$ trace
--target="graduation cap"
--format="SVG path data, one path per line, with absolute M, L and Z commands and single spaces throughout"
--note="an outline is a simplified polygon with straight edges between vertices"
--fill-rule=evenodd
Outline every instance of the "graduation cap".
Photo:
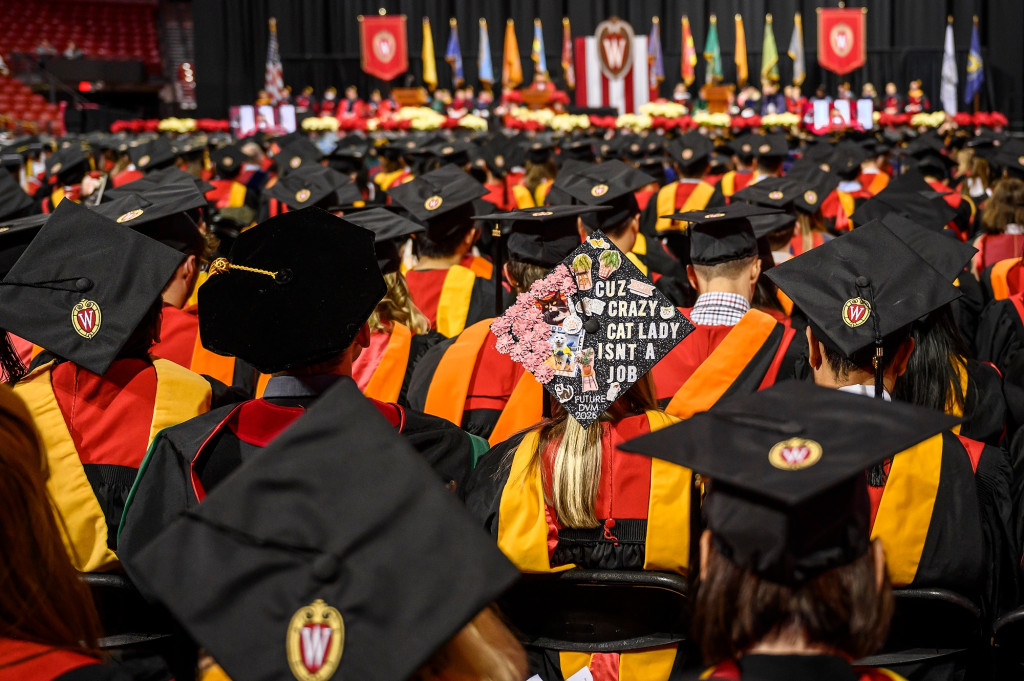
M 959 419 L 934 410 L 902 402 L 877 401 L 799 381 L 788 381 L 749 395 L 722 400 L 709 410 L 679 423 L 621 444 L 620 449 L 670 461 L 711 479 L 703 508 L 715 549 L 733 563 L 769 581 L 788 586 L 797 586 L 826 571 L 853 562 L 870 548 L 871 516 L 866 469 L 956 425 Z
M 294 210 L 314 206 L 318 206 L 327 210 L 333 210 L 343 204 L 348 204 L 363 199 L 362 195 L 355 186 L 351 184 L 347 176 L 333 169 L 317 164 L 313 164 L 298 169 L 280 177 L 274 185 L 264 190 L 264 195 L 278 200 Z M 339 195 L 339 191 L 348 186 L 351 190 L 344 196 Z
M 357 172 L 363 169 L 368 150 L 365 144 L 354 143 L 350 143 L 343 146 L 339 145 L 330 153 L 328 162 L 330 167 L 340 172 L 347 173 L 352 173 Z
M 806 184 L 790 177 L 767 177 L 757 182 L 748 185 L 741 190 L 734 193 L 732 199 L 751 203 L 761 206 L 783 209 L 787 209 L 795 205 L 796 200 L 810 187 Z
M 597 158 L 597 149 L 601 141 L 588 137 L 566 140 L 561 146 L 561 153 L 563 158 L 589 163 L 594 163 Z
M 759 240 L 773 233 L 788 229 L 792 227 L 796 224 L 797 218 L 795 214 L 782 212 L 768 215 L 757 215 L 747 218 L 750 222 L 755 238 Z
M 789 151 L 789 146 L 784 134 L 778 133 L 774 133 L 762 136 L 757 140 L 757 144 L 755 148 L 755 153 L 757 157 L 785 157 Z
M 33 199 L 23 190 L 18 182 L 10 173 L 0 172 L 0 218 L 6 218 L 12 216 L 16 217 L 34 205 Z
M 440 484 L 435 473 L 359 391 L 352 380 L 340 380 L 282 435 L 217 486 L 198 507 L 180 516 L 125 564 L 142 592 L 161 601 L 234 680 L 275 681 L 282 679 L 373 679 L 377 681 L 405 681 L 468 622 L 519 579 L 519 573 L 454 496 Z
M 29 244 L 49 218 L 51 214 L 38 214 L 31 216 L 13 219 L 0 220 L 0 278 L 5 277 L 27 248 Z
M 211 160 L 217 168 L 217 174 L 224 178 L 233 178 L 240 172 L 247 159 L 238 145 L 232 144 L 220 148 L 214 151 L 211 155 Z
M 373 207 L 366 210 L 358 210 L 344 215 L 345 220 L 374 233 L 375 250 L 379 268 L 385 274 L 399 271 L 401 260 L 398 243 L 413 234 L 423 232 L 426 228 L 409 220 L 384 207 Z
M 860 144 L 850 141 L 843 141 L 834 148 L 828 162 L 830 170 L 835 173 L 841 178 L 849 177 L 860 173 L 861 164 L 868 159 L 868 155 Z
M 668 143 L 668 147 L 670 158 L 674 163 L 683 168 L 688 168 L 706 162 L 713 150 L 713 146 L 708 138 L 696 131 L 691 131 Z
M 48 178 L 56 180 L 57 184 L 64 185 L 78 184 L 89 169 L 89 159 L 79 146 L 71 146 L 60 150 L 48 157 L 46 163 L 46 174 Z
M 978 250 L 969 244 L 961 242 L 951 231 L 926 227 L 898 213 L 891 213 L 881 218 L 881 222 L 902 241 L 940 273 L 948 281 L 953 282 L 961 275 Z
M 304 166 L 318 165 L 324 154 L 311 142 L 305 138 L 299 138 L 283 147 L 279 153 L 274 156 L 278 169 L 279 176 L 283 177 L 292 172 Z
M 538 164 L 542 164 L 550 160 L 553 154 L 554 144 L 549 141 L 538 140 L 524 144 L 527 162 Z
M 665 217 L 690 223 L 688 231 L 690 242 L 690 254 L 691 262 L 696 265 L 712 266 L 758 255 L 756 236 L 749 218 L 753 216 L 778 214 L 780 210 L 739 202 L 735 202 L 725 207 L 680 213 Z
M 519 296 L 515 304 L 489 326 L 497 338 L 496 349 L 524 366 L 583 428 L 592 424 L 695 327 L 601 231 L 595 231 L 548 274 Z
M 442 164 L 452 164 L 458 166 L 464 166 L 470 162 L 470 153 L 476 149 L 475 145 L 460 140 L 441 142 L 430 147 L 430 151 L 440 160 Z
M 90 208 L 95 212 L 117 223 L 133 229 L 183 253 L 200 252 L 204 249 L 205 241 L 197 225 L 184 211 L 179 204 L 172 202 L 155 203 L 142 195 L 132 194 Z
M 411 181 L 389 189 L 387 193 L 411 214 L 413 218 L 427 227 L 427 234 L 433 241 L 442 241 L 465 228 L 474 211 L 474 201 L 487 193 L 486 188 L 457 166 L 447 165 L 415 178 Z
M 25 162 L 24 158 L 20 155 L 15 153 L 0 153 L 0 167 L 10 170 L 20 168 Z
M 273 373 L 332 359 L 351 345 L 359 331 L 387 290 L 375 258 L 373 233 L 315 207 L 284 213 L 239 234 L 227 259 L 219 258 L 210 265 L 210 276 L 199 290 L 199 325 L 203 346 L 215 353 L 239 357 L 263 373 Z
M 595 207 L 583 205 L 553 205 L 544 207 L 521 209 L 508 212 L 472 216 L 476 220 L 509 224 L 507 246 L 509 259 L 549 268 L 555 267 L 580 245 L 580 239 L 577 218 L 608 210 L 607 207 Z
M 104 373 L 162 292 L 172 274 L 184 258 L 183 254 L 133 230 L 127 230 L 115 222 L 71 201 L 61 201 L 0 284 L 0 316 L 9 331 L 97 374 Z
M 146 172 L 164 167 L 174 161 L 175 153 L 169 141 L 164 137 L 157 137 L 149 141 L 129 149 L 128 153 L 134 165 L 140 170 Z
M 608 206 L 610 210 L 597 213 L 590 213 L 583 215 L 584 224 L 591 229 L 610 229 L 618 226 L 631 217 L 641 213 L 633 192 L 655 181 L 655 179 L 620 160 L 609 160 L 596 165 L 577 162 L 563 167 L 553 186 L 557 186 L 582 204 L 592 206 Z
M 750 163 L 756 155 L 758 146 L 759 147 L 764 136 L 756 133 L 747 133 L 737 137 L 731 146 L 736 156 L 746 163 Z
M 863 367 L 870 359 L 865 354 L 873 345 L 875 349 L 876 395 L 882 397 L 881 381 L 884 368 L 882 353 L 884 339 L 960 296 L 960 291 L 879 221 L 872 221 L 848 234 L 825 243 L 769 270 L 766 274 L 806 315 L 818 340 Z
M 924 189 L 904 190 L 905 186 L 915 186 L 916 182 L 901 179 L 891 182 L 886 188 L 869 200 L 861 204 L 850 217 L 858 225 L 893 214 L 903 215 L 922 225 L 936 230 L 941 229 L 956 217 L 956 212 L 943 198 L 942 194 L 933 190 L 921 179 Z
M 785 177 L 805 183 L 804 191 L 798 195 L 794 202 L 794 207 L 806 214 L 813 214 L 819 211 L 823 202 L 839 184 L 839 177 L 822 170 L 814 164 L 807 163 L 796 173 L 792 167 Z

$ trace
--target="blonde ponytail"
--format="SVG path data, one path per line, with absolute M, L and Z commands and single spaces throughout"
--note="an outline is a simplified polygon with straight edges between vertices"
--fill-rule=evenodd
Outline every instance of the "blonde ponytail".
M 572 528 L 593 528 L 600 524 L 596 516 L 595 504 L 601 476 L 602 461 L 601 440 L 601 421 L 596 421 L 585 429 L 572 417 L 566 420 L 564 431 L 555 456 L 552 475 L 552 504 L 559 520 L 564 526 Z
M 430 321 L 413 302 L 404 277 L 400 272 L 386 273 L 384 277 L 387 284 L 387 294 L 378 304 L 367 322 L 371 332 L 378 333 L 390 333 L 392 324 L 398 323 L 407 327 L 416 335 L 427 333 L 430 328 Z

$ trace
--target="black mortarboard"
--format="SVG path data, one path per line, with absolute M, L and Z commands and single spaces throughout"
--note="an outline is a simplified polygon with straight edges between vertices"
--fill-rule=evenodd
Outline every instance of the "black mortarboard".
M 238 174 L 248 159 L 242 152 L 238 145 L 232 144 L 220 148 L 214 151 L 211 155 L 211 160 L 215 165 L 220 176 L 226 178 L 232 178 Z
M 671 161 L 679 166 L 685 168 L 705 162 L 710 156 L 714 147 L 708 138 L 696 131 L 691 131 L 668 143 L 668 148 Z
M 264 195 L 278 200 L 294 210 L 315 206 L 331 210 L 343 204 L 362 199 L 360 192 L 343 197 L 339 196 L 338 191 L 350 184 L 349 177 L 333 169 L 317 164 L 312 164 L 298 169 L 280 177 L 274 185 L 264 190 Z
M 796 200 L 809 188 L 806 184 L 790 177 L 766 177 L 755 183 L 749 184 L 741 190 L 734 193 L 732 199 L 738 201 L 744 201 L 758 205 L 786 210 L 795 205 Z
M 545 163 L 552 158 L 554 145 L 550 142 L 544 141 L 534 141 L 525 145 L 526 156 L 526 160 L 532 163 L 537 164 Z
M 589 163 L 596 161 L 597 155 L 596 151 L 600 141 L 593 138 L 586 137 L 568 140 L 561 145 L 561 152 L 563 158 Z
M 0 218 L 11 216 L 17 217 L 33 205 L 33 199 L 21 187 L 17 180 L 9 173 L 0 173 Z
M 46 171 L 47 177 L 56 179 L 57 184 L 64 185 L 78 184 L 89 169 L 89 162 L 88 157 L 79 146 L 70 146 L 57 151 L 46 159 Z
M 870 545 L 871 518 L 866 469 L 956 425 L 959 419 L 910 403 L 877 401 L 800 381 L 788 381 L 749 395 L 724 399 L 709 410 L 672 426 L 622 444 L 621 449 L 667 460 L 711 479 L 704 508 L 715 549 L 733 563 L 769 581 L 795 587 L 828 570 L 851 563 L 866 553 Z
M 128 150 L 129 155 L 137 169 L 146 172 L 164 167 L 174 161 L 175 154 L 170 142 L 164 137 L 158 137 Z
M 39 214 L 15 219 L 0 220 L 0 278 L 5 277 L 49 218 L 51 214 Z
M 912 157 L 913 161 L 908 164 L 913 166 L 923 174 L 941 177 L 946 177 L 950 168 L 954 167 L 957 163 L 945 155 L 937 153 L 927 153 Z
M 366 145 L 364 144 L 347 140 L 347 144 L 337 146 L 330 154 L 328 162 L 329 166 L 340 172 L 347 173 L 357 172 L 363 169 L 368 151 Z
M 806 315 L 815 334 L 821 342 L 861 365 L 870 361 L 864 354 L 874 345 L 876 353 L 876 394 L 880 399 L 884 359 L 880 355 L 885 337 L 908 327 L 911 323 L 959 297 L 960 291 L 879 221 L 873 221 L 853 231 L 819 246 L 771 269 L 766 274 Z
M 322 396 L 296 423 L 214 489 L 198 507 L 175 520 L 126 564 L 129 574 L 143 592 L 161 601 L 234 680 L 277 681 L 284 679 L 373 679 L 377 681 L 405 681 L 466 624 L 518 579 L 519 573 L 454 496 L 443 487 L 430 467 L 361 394 L 353 381 L 344 379 Z
M 943 199 L 941 194 L 929 188 L 917 191 L 902 191 L 896 186 L 889 186 L 869 200 L 861 204 L 850 217 L 856 225 L 864 224 L 875 219 L 882 219 L 891 214 L 899 214 L 910 218 L 915 222 L 925 227 L 936 229 L 941 229 L 956 217 L 956 211 Z
M 747 218 L 750 222 L 755 238 L 760 239 L 778 231 L 788 229 L 794 226 L 797 220 L 796 216 L 793 212 L 785 213 L 786 212 L 767 215 L 757 215 Z
M 458 166 L 463 166 L 470 162 L 470 153 L 476 149 L 474 144 L 458 140 L 453 141 L 448 141 L 439 143 L 430 147 L 430 151 L 440 160 L 442 164 L 452 164 Z
M 536 208 L 521 209 L 508 212 L 474 216 L 473 219 L 485 222 L 498 222 L 510 224 L 507 246 L 509 259 L 552 269 L 580 245 L 580 237 L 577 218 L 608 209 L 601 207 L 570 205 L 553 205 Z
M 641 213 L 633 192 L 655 181 L 655 179 L 620 160 L 610 160 L 597 164 L 575 162 L 571 165 L 567 163 L 557 177 L 553 186 L 557 186 L 582 204 L 593 206 L 608 206 L 610 210 L 597 213 L 590 213 L 583 216 L 584 223 L 588 228 L 605 230 L 616 227 L 631 217 Z
M 447 165 L 432 171 L 391 189 L 387 193 L 417 220 L 426 226 L 428 236 L 435 241 L 441 241 L 466 227 L 474 211 L 474 201 L 487 193 L 486 188 L 457 166 Z
M 787 155 L 789 151 L 789 146 L 784 134 L 780 133 L 773 133 L 760 137 L 757 141 L 755 152 L 758 157 L 783 157 Z
M 279 176 L 284 176 L 304 166 L 317 165 L 324 155 L 312 142 L 305 138 L 300 138 L 290 143 L 285 147 L 274 157 L 278 170 Z
M 731 146 L 734 151 L 735 155 L 739 157 L 742 162 L 749 163 L 753 160 L 764 136 L 757 133 L 747 133 L 737 137 Z
M 881 218 L 881 222 L 902 241 L 950 282 L 954 281 L 964 272 L 965 268 L 978 251 L 970 245 L 959 240 L 952 232 L 941 229 L 928 228 L 898 213 L 891 213 Z
M 25 163 L 25 159 L 20 154 L 12 153 L 2 153 L 0 156 L 0 167 L 7 169 L 14 169 L 19 168 Z
M 690 241 L 690 252 L 691 262 L 696 265 L 712 266 L 757 255 L 758 249 L 754 232 L 749 218 L 758 215 L 769 215 L 782 212 L 778 210 L 740 202 L 735 202 L 726 207 L 661 216 L 690 223 L 688 230 Z
M 491 330 L 498 338 L 496 348 L 524 366 L 583 427 L 590 425 L 695 327 L 602 232 L 596 230 L 543 279 L 535 282 L 529 291 L 520 295 L 515 304 L 491 324 Z
M 93 211 L 117 223 L 122 224 L 183 253 L 202 252 L 205 241 L 196 224 L 177 203 L 155 203 L 142 195 L 130 194 L 91 208 Z
M 869 157 L 861 145 L 851 141 L 844 141 L 837 145 L 833 150 L 828 162 L 830 170 L 841 177 L 847 177 L 856 172 L 858 173 L 862 163 Z
M 0 285 L 0 317 L 9 331 L 97 374 L 104 373 L 162 292 L 172 274 L 184 258 L 183 254 L 70 201 L 62 200 Z
M 799 172 L 794 173 L 792 167 L 785 177 L 806 183 L 804 191 L 795 199 L 794 206 L 803 213 L 813 214 L 819 211 L 822 203 L 834 189 L 838 186 L 839 178 L 832 174 L 824 171 L 810 163 L 805 163 Z
M 374 233 L 375 243 L 375 250 L 379 268 L 385 274 L 396 272 L 400 269 L 401 261 L 399 250 L 399 240 L 403 240 L 410 235 L 424 231 L 426 227 L 398 215 L 394 211 L 381 207 L 374 207 L 366 210 L 358 210 L 344 215 L 345 220 Z
M 351 345 L 363 324 L 386 293 L 386 286 L 378 267 L 373 246 L 373 233 L 315 207 L 284 213 L 241 233 L 232 247 L 229 258 L 213 261 L 209 278 L 199 290 L 199 326 L 204 347 L 216 353 L 242 358 L 261 372 L 268 374 L 332 359 Z
M 1009 139 L 1002 143 L 998 148 L 998 153 L 993 155 L 993 159 L 996 164 L 1013 172 L 1019 177 L 1024 176 L 1024 145 L 1024 141 L 1016 139 Z

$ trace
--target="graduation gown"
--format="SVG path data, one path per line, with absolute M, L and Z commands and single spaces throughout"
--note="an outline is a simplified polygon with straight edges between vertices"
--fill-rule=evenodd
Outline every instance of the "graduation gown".
M 495 538 L 502 551 L 524 573 L 550 573 L 574 567 L 625 570 L 657 570 L 686 574 L 695 544 L 691 544 L 691 519 L 700 515 L 691 511 L 691 505 L 699 501 L 693 496 L 692 471 L 665 461 L 619 451 L 617 444 L 671 424 L 675 420 L 662 412 L 650 412 L 602 424 L 602 470 L 595 508 L 600 525 L 592 529 L 563 528 L 545 501 L 551 494 L 550 482 L 543 481 L 541 467 L 550 472 L 558 443 L 551 443 L 542 453 L 540 466 L 532 465 L 539 435 L 538 431 L 524 432 L 498 445 L 482 457 L 471 476 L 466 495 L 467 508 Z M 545 679 L 566 678 L 585 666 L 605 669 L 603 678 L 621 681 L 657 681 L 669 678 L 675 662 L 675 645 L 621 654 L 572 653 L 531 648 L 531 668 Z
M 496 350 L 497 338 L 488 330 L 492 319 L 486 319 L 469 327 L 457 337 L 444 341 L 427 351 L 415 369 L 409 388 L 409 400 L 412 407 L 454 423 L 472 434 L 489 439 L 492 445 L 505 440 L 513 434 L 538 423 L 543 417 L 544 389 L 521 365 Z
M 715 190 L 713 196 L 707 203 L 707 207 L 719 207 L 728 205 L 731 199 L 732 195 L 748 186 L 754 177 L 754 172 L 751 170 L 733 170 L 725 172 L 715 185 Z
M 715 192 L 714 186 L 702 180 L 684 179 L 666 184 L 647 205 L 641 214 L 640 225 L 641 232 L 648 236 L 655 237 L 661 232 L 681 229 L 679 222 L 660 217 L 679 212 L 705 209 Z
M 208 383 L 201 377 L 167 360 L 117 359 L 102 377 L 69 362 L 49 363 L 37 368 L 13 387 L 16 394 L 24 400 L 36 423 L 49 464 L 48 489 L 64 521 L 73 564 L 79 571 L 90 572 L 116 565 L 116 531 L 130 490 L 150 443 L 161 431 L 208 411 L 212 392 Z
M 985 301 L 1002 300 L 1014 294 L 1024 291 L 1024 267 L 1021 263 L 1021 257 L 998 261 L 980 272 L 979 279 L 984 295 Z
M 1021 552 L 1011 495 L 1012 471 L 1005 453 L 1001 450 L 947 431 L 898 454 L 883 465 L 886 475 L 882 486 L 869 485 L 872 519 L 871 539 L 880 539 L 885 550 L 889 575 L 895 587 L 935 587 L 948 589 L 968 597 L 980 606 L 988 618 L 1017 603 L 1019 563 Z
M 410 406 L 408 395 L 409 386 L 416 364 L 431 347 L 445 339 L 434 330 L 424 334 L 413 334 L 409 328 L 395 322 L 390 333 L 380 332 L 371 333 L 369 347 L 362 349 L 358 357 L 353 363 L 353 377 L 363 394 L 372 399 L 399 404 L 406 407 Z
M 119 534 L 119 554 L 126 557 L 126 562 L 181 513 L 198 505 L 224 478 L 267 446 L 311 405 L 335 381 L 352 379 L 336 376 L 311 376 L 307 377 L 276 377 L 267 385 L 267 397 L 220 408 L 160 433 L 145 457 L 125 508 Z M 428 461 L 452 490 L 461 493 L 475 459 L 487 446 L 473 441 L 466 433 L 442 420 L 392 404 L 371 400 L 380 412 Z
M 406 281 L 413 301 L 429 320 L 432 328 L 449 338 L 457 335 L 465 328 L 483 319 L 493 316 L 495 311 L 494 284 L 490 279 L 480 277 L 474 270 L 462 265 L 455 265 L 447 269 L 423 270 L 411 270 L 405 273 Z
M 759 681 L 905 681 L 904 678 L 888 670 L 856 666 L 839 657 L 821 654 L 809 655 L 775 655 L 749 654 L 735 661 L 728 661 L 714 666 L 691 678 L 712 681 L 741 681 L 746 678 Z
M 860 205 L 872 198 L 871 194 L 862 188 L 853 192 L 840 191 L 837 187 L 822 201 L 821 211 L 829 231 L 833 234 L 853 230 L 853 225 L 849 218 Z
M 246 205 L 248 189 L 246 185 L 236 180 L 220 179 L 215 179 L 210 182 L 215 186 L 205 194 L 205 198 L 214 208 L 218 209 L 232 207 L 240 207 Z
M 669 413 L 681 418 L 687 418 L 714 405 L 722 397 L 752 393 L 787 378 L 794 378 L 805 359 L 804 342 L 793 330 L 766 313 L 752 309 L 735 326 L 697 325 L 694 331 L 668 353 L 652 370 L 659 402 Z M 683 313 L 689 315 L 690 309 L 683 309 Z
M 677 278 L 685 278 L 685 270 L 676 258 L 669 254 L 659 239 L 647 236 L 641 232 L 637 234 L 637 238 L 630 253 L 640 262 L 640 270 L 657 285 L 657 281 L 666 276 Z
M 1007 405 L 1003 393 L 1002 376 L 997 368 L 990 364 L 972 359 L 967 359 L 965 398 L 963 414 L 956 413 L 965 419 L 960 427 L 959 433 L 971 439 L 980 441 L 993 446 L 999 446 L 1006 434 L 1006 427 L 1008 416 Z
M 975 340 L 976 351 L 979 360 L 992 363 L 1005 375 L 1012 360 L 1024 347 L 1024 293 L 1000 300 L 994 300 L 986 306 L 981 315 Z

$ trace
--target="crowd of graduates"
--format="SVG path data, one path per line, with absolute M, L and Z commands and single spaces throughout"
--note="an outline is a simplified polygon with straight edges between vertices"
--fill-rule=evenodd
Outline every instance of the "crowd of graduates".
M 0 149 L 0 367 L 0 679 L 54 680 L 471 679 L 526 680 L 828 679 L 989 678 L 1001 672 L 985 648 L 957 658 L 940 649 L 880 659 L 899 590 L 936 588 L 977 614 L 982 639 L 1024 604 L 1024 141 L 992 131 L 886 129 L 815 137 L 782 130 L 647 132 L 594 130 L 566 133 L 437 131 L 337 135 L 78 135 L 13 139 Z M 672 575 L 688 583 L 684 634 L 622 649 L 571 649 L 531 635 L 511 614 L 521 575 L 552 577 L 577 570 Z M 592 608 L 611 627 L 658 633 L 655 614 L 599 602 Z M 533 598 L 528 607 L 558 623 L 560 602 Z

